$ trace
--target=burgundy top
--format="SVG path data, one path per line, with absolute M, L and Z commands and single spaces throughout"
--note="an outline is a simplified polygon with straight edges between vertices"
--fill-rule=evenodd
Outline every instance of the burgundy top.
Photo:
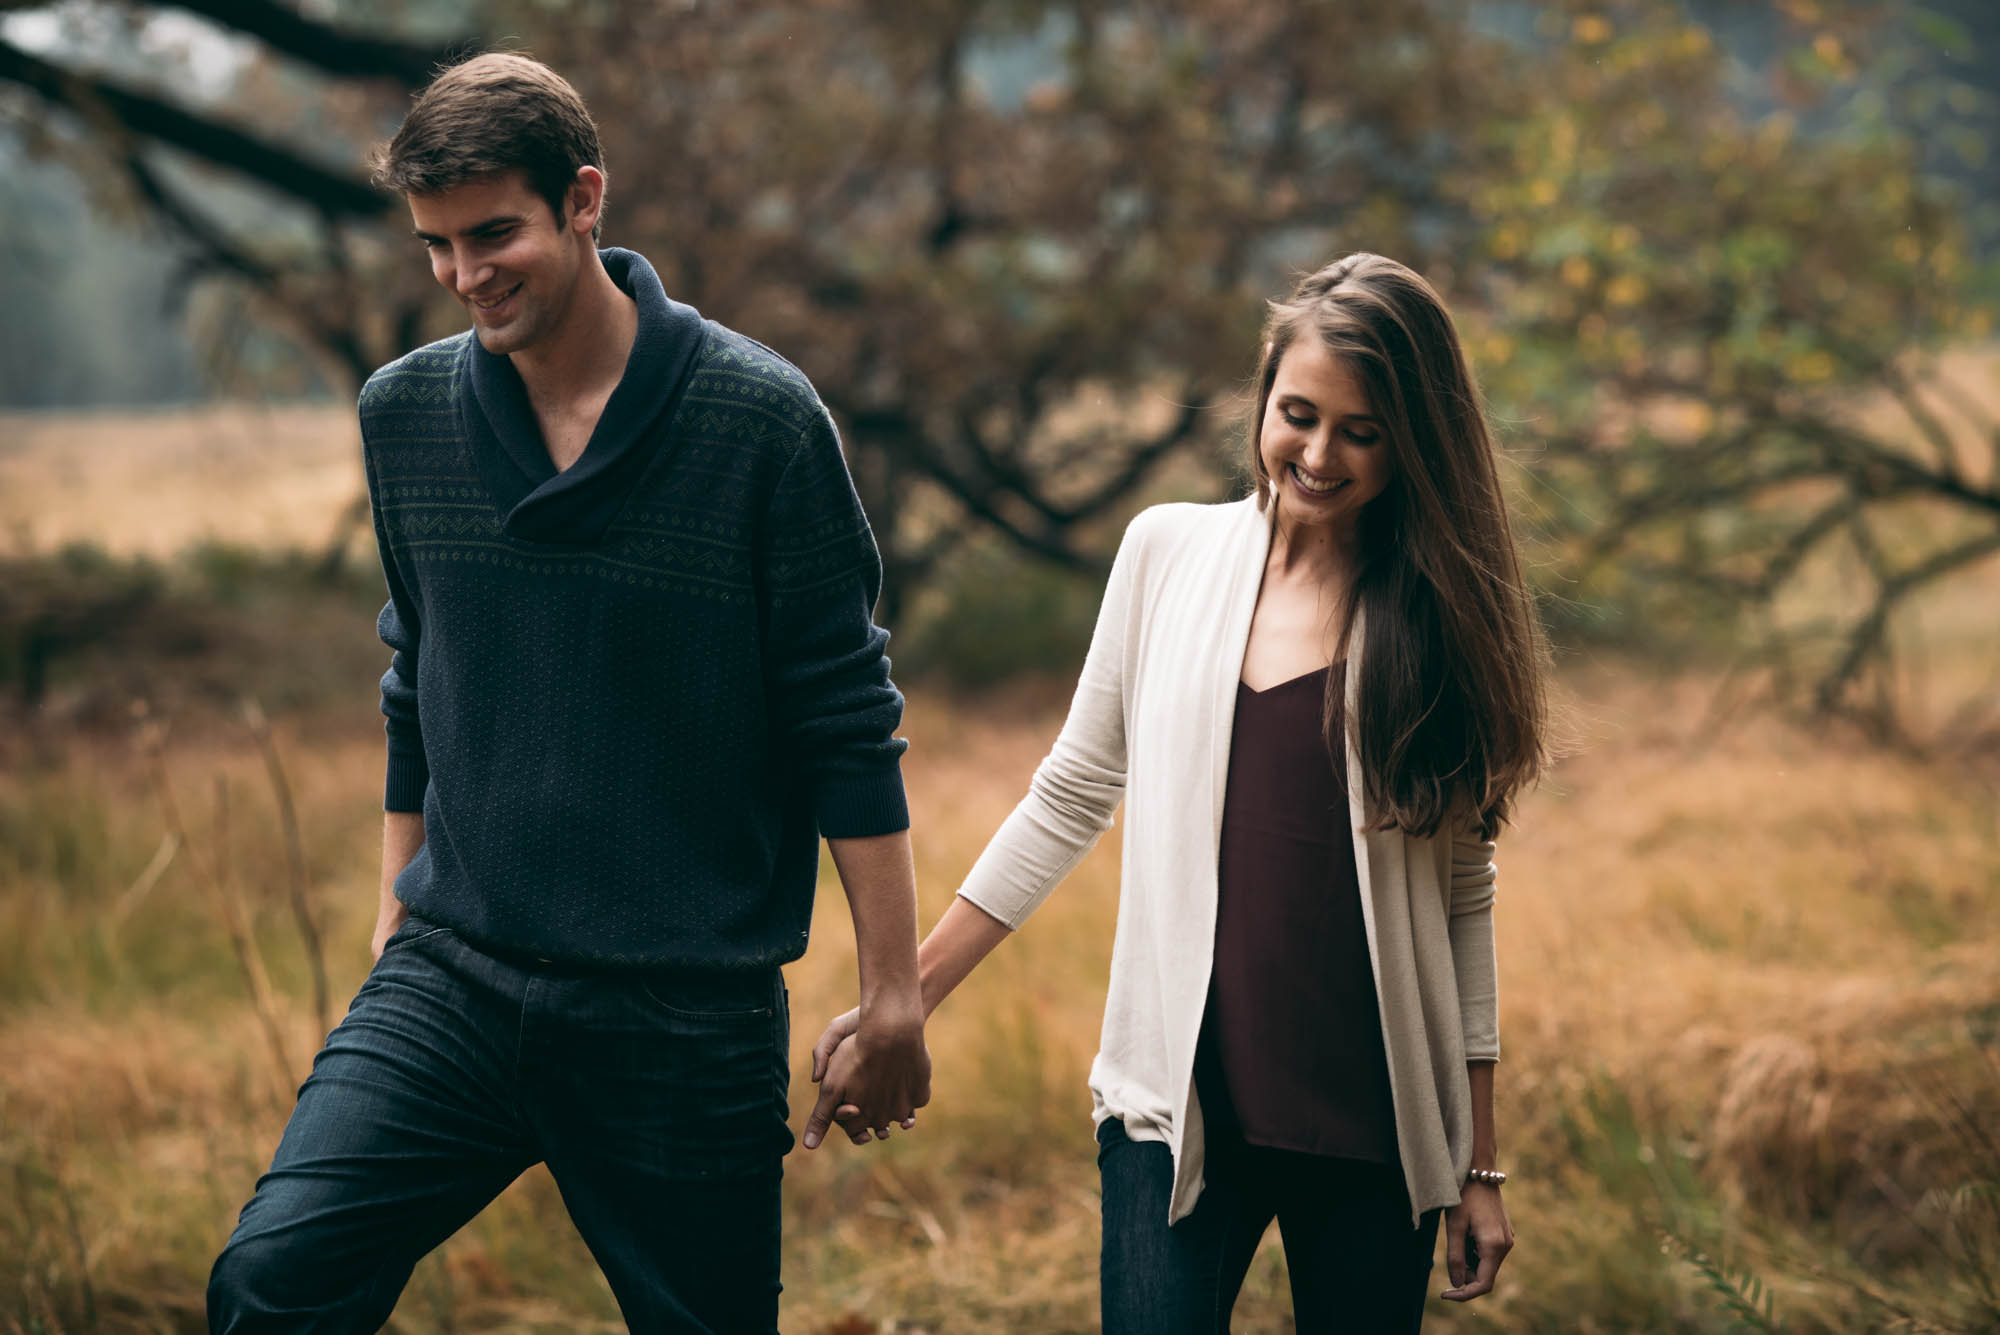
M 1253 1145 L 1394 1164 L 1399 1163 L 1385 1050 L 1362 912 L 1344 770 L 1330 760 L 1321 726 L 1327 667 L 1259 692 L 1239 683 L 1219 853 L 1219 897 L 1212 981 L 1195 1061 L 1197 1090 L 1208 1125 L 1237 1132 Z

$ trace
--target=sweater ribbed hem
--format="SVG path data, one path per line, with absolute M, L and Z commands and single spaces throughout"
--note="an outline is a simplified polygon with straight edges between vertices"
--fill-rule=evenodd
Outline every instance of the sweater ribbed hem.
M 821 781 L 815 794 L 815 813 L 820 833 L 824 838 L 863 838 L 906 831 L 910 826 L 906 797 L 899 767 L 871 774 L 830 776 Z
M 390 751 L 385 786 L 384 809 L 389 812 L 422 812 L 429 779 L 428 764 L 421 754 L 414 755 Z

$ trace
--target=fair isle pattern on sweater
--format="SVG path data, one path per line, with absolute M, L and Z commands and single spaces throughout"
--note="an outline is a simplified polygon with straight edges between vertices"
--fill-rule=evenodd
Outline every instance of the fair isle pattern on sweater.
M 711 322 L 685 390 L 639 444 L 649 452 L 637 484 L 595 540 L 552 542 L 514 537 L 472 454 L 469 332 L 415 351 L 371 377 L 359 404 L 371 498 L 390 596 L 378 628 L 395 653 L 381 687 L 390 750 L 385 807 L 425 813 L 426 846 L 398 881 L 397 894 L 416 912 L 490 948 L 597 967 L 751 967 L 786 962 L 804 951 L 822 836 L 867 836 L 908 827 L 899 770 L 901 698 L 889 680 L 885 632 L 871 623 L 881 566 L 829 418 L 804 376 L 766 348 Z

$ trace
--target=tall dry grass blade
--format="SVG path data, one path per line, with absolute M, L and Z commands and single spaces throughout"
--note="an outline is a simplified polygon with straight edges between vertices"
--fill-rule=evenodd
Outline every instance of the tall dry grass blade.
M 891 1168 L 887 1159 L 878 1156 L 869 1162 L 870 1175 L 884 1192 L 899 1208 L 899 1213 L 916 1224 L 932 1247 L 942 1249 L 950 1240 L 937 1215 L 919 1200 L 906 1182 Z
M 58 1174 L 55 1179 L 56 1197 L 62 1208 L 67 1235 L 76 1257 L 76 1274 L 82 1305 L 84 1330 L 95 1331 L 99 1329 L 96 1291 L 90 1276 L 90 1252 L 84 1237 L 81 1221 L 76 1207 L 75 1194 L 67 1180 Z
M 292 1066 L 270 983 L 240 904 L 223 880 L 222 863 L 226 856 L 227 783 L 220 775 L 217 779 L 217 863 L 210 864 L 198 854 L 190 839 L 168 775 L 164 755 L 164 731 L 156 726 L 148 729 L 143 741 L 154 786 L 169 828 L 185 846 L 188 863 L 208 893 L 209 899 L 230 938 L 238 965 L 246 982 L 272 1057 L 277 1090 L 281 1098 L 294 1083 Z
M 105 916 L 104 928 L 107 940 L 113 941 L 125 921 L 150 894 L 175 860 L 182 841 L 176 831 L 167 830 L 154 856 L 132 885 L 116 900 Z
M 321 935 L 313 914 L 299 822 L 291 789 L 266 715 L 255 697 L 248 697 L 243 706 L 244 717 L 261 750 L 278 808 L 287 851 L 290 903 L 305 948 L 312 981 L 314 1013 L 319 1033 L 329 1029 L 330 1001 Z

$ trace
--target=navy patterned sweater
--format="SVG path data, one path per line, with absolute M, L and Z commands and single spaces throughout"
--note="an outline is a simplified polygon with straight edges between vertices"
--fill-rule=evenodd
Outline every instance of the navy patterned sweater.
M 605 269 L 637 301 L 640 327 L 626 371 L 581 459 L 556 473 L 517 374 L 468 332 L 415 351 L 375 373 L 360 395 L 360 415 L 370 497 L 389 596 L 378 629 L 394 653 L 381 690 L 389 744 L 385 808 L 424 813 L 426 843 L 395 886 L 412 911 L 491 948 L 599 967 L 747 967 L 793 960 L 805 949 L 821 838 L 891 834 L 909 825 L 899 769 L 901 697 L 889 679 L 885 632 L 872 623 L 881 565 L 828 415 L 803 374 L 766 348 L 671 301 L 642 257 L 604 250 Z

